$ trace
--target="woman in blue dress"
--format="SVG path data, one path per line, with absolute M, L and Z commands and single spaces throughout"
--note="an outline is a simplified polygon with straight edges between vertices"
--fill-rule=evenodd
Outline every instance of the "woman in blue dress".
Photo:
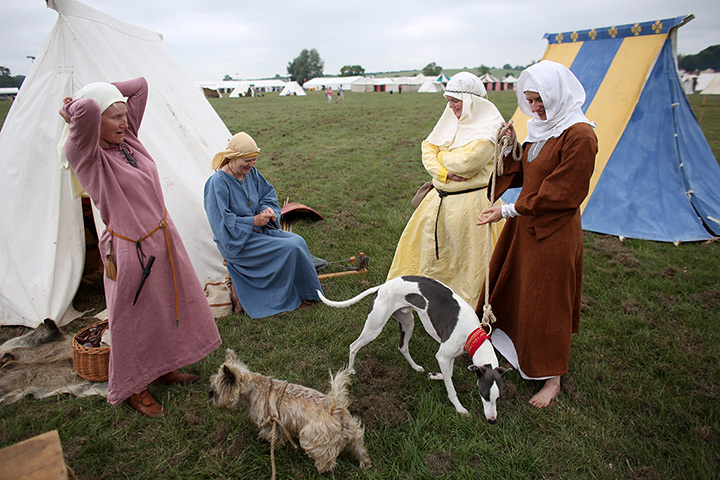
M 226 150 L 217 153 L 213 159 L 212 168 L 217 171 L 207 180 L 204 190 L 204 205 L 218 248 L 225 260 L 239 300 L 245 312 L 252 318 L 261 318 L 311 305 L 319 299 L 316 291 L 322 289 L 307 246 L 302 237 L 279 229 L 280 209 L 275 191 L 254 166 L 260 150 L 251 136 L 241 131 L 232 137 Z

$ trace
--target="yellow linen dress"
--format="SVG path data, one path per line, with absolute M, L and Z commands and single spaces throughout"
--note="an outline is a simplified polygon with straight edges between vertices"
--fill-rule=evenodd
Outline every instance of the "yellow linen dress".
M 479 304 L 487 266 L 487 248 L 488 228 L 492 228 L 492 240 L 494 244 L 505 221 L 486 226 L 476 225 L 480 213 L 490 205 L 487 188 L 466 193 L 445 196 L 441 201 L 438 191 L 458 192 L 487 186 L 492 172 L 495 147 L 489 139 L 473 140 L 462 147 L 451 149 L 434 145 L 426 141 L 422 142 L 422 157 L 423 165 L 431 176 L 435 190 L 429 192 L 410 218 L 400 238 L 387 279 L 405 275 L 421 275 L 431 277 L 448 285 L 474 308 Z M 448 180 L 448 172 L 463 177 L 466 181 Z M 438 259 L 436 258 L 435 239 L 436 218 L 437 228 Z

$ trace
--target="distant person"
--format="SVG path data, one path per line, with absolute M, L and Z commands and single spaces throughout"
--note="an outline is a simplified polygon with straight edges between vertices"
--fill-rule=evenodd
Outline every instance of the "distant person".
M 583 266 L 583 241 L 580 207 L 588 193 L 597 150 L 597 140 L 591 123 L 581 111 L 586 92 L 573 73 L 563 65 L 549 61 L 542 61 L 523 70 L 518 81 L 517 95 L 519 108 L 531 118 L 527 121 L 527 136 L 523 143 L 523 155 L 520 163 L 504 158 L 504 175 L 498 178 L 496 194 L 500 195 L 509 187 L 523 187 L 515 204 L 496 206 L 486 209 L 479 218 L 479 225 L 507 219 L 491 260 L 490 269 L 490 302 L 496 319 L 491 340 L 499 352 L 517 368 L 524 379 L 544 381 L 542 388 L 529 400 L 536 407 L 547 407 L 560 391 L 560 376 L 568 372 L 571 335 L 579 330 Z M 509 133 L 514 139 L 515 133 L 511 126 Z
M 333 91 L 331 87 L 328 87 L 326 94 L 327 94 L 328 102 L 331 103 L 332 103 L 332 101 Z
M 262 318 L 283 312 L 311 306 L 318 300 L 317 290 L 322 290 L 310 253 L 304 239 L 298 235 L 278 229 L 281 214 L 274 188 L 260 173 L 255 166 L 260 150 L 251 136 L 244 132 L 239 132 L 230 139 L 227 149 L 216 154 L 212 161 L 212 168 L 217 171 L 206 181 L 204 192 L 204 205 L 216 244 L 225 260 L 240 303 L 247 314 L 252 318 Z
M 338 103 L 344 103 L 344 91 L 342 86 L 339 86 L 338 95 Z
M 105 266 L 104 286 L 111 340 L 107 402 L 115 404 L 127 399 L 132 408 L 150 417 L 164 416 L 167 412 L 150 394 L 148 385 L 154 382 L 187 384 L 197 381 L 198 375 L 178 372 L 179 368 L 199 361 L 218 347 L 221 340 L 207 300 L 178 232 L 166 208 L 161 183 L 155 163 L 138 137 L 148 97 L 148 85 L 144 77 L 117 83 L 90 83 L 65 100 L 60 114 L 68 124 L 58 148 L 98 209 L 106 228 L 101 235 L 99 247 Z
M 497 108 L 486 99 L 486 91 L 478 77 L 468 72 L 461 72 L 452 77 L 444 93 L 447 104 L 439 120 L 430 134 L 422 143 L 422 162 L 431 178 L 434 187 L 422 201 L 408 222 L 398 243 L 393 261 L 388 274 L 388 280 L 403 275 L 421 275 L 431 277 L 448 285 L 472 306 L 477 305 L 481 290 L 487 261 L 486 256 L 487 229 L 476 227 L 476 219 L 489 204 L 486 193 L 486 188 L 493 168 L 496 136 L 503 119 Z

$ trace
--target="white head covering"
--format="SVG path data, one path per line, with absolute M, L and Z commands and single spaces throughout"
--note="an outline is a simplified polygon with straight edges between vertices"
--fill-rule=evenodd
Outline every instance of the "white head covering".
M 459 120 L 448 104 L 433 130 L 426 139 L 431 144 L 452 149 L 466 145 L 472 141 L 480 139 L 487 139 L 495 142 L 497 133 L 503 119 L 496 106 L 486 99 L 487 93 L 480 79 L 474 74 L 467 72 L 461 72 L 454 75 L 448 82 L 444 96 L 458 99 L 463 102 L 462 113 Z
M 94 99 L 99 105 L 101 114 L 116 102 L 126 102 L 126 100 L 116 86 L 109 83 L 101 82 L 95 82 L 87 85 L 78 90 L 73 97 L 73 100 L 88 98 Z M 66 123 L 63 129 L 60 140 L 57 146 L 60 163 L 62 168 L 70 171 L 71 177 L 70 177 L 72 197 L 76 198 L 83 194 L 84 190 L 72 171 L 66 158 L 64 149 L 70 132 L 70 126 Z
M 518 100 L 518 105 L 522 112 L 531 117 L 527 124 L 528 135 L 524 142 L 536 142 L 559 136 L 568 128 L 577 123 L 585 123 L 595 126 L 582 112 L 581 108 L 586 98 L 583 86 L 571 71 L 563 65 L 552 61 L 544 60 L 525 69 L 520 75 L 516 93 Z M 538 93 L 542 100 L 546 115 L 546 120 L 541 120 L 537 114 L 533 113 L 524 93 L 528 91 Z

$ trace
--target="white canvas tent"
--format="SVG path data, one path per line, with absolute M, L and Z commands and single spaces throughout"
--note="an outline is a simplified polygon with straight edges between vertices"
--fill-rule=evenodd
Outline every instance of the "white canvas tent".
M 254 90 L 249 82 L 241 82 L 236 85 L 228 95 L 229 98 L 236 98 L 247 95 L 250 90 L 250 96 L 254 96 L 253 94 Z
M 418 90 L 419 93 L 438 93 L 444 91 L 444 87 L 442 83 L 429 78 L 426 78 L 421 85 Z
M 702 90 L 701 94 L 720 94 L 720 73 L 715 73 L 707 85 Z
M 305 96 L 307 95 L 302 87 L 298 83 L 294 81 L 289 81 L 285 86 L 279 95 L 282 96 Z
M 711 70 L 702 72 L 698 75 L 696 84 L 695 89 L 696 92 L 699 92 L 705 89 L 715 76 L 716 74 Z
M 37 326 L 47 317 L 63 325 L 78 316 L 71 304 L 80 282 L 84 267 L 85 241 L 80 199 L 71 199 L 68 172 L 60 169 L 56 146 L 64 123 L 58 112 L 64 98 L 89 82 L 122 80 L 145 76 L 150 84 L 149 100 L 139 136 L 155 160 L 161 176 L 167 207 L 179 230 L 201 283 L 210 278 L 217 280 L 225 277 L 222 259 L 214 244 L 202 203 L 203 184 L 211 172 L 209 167 L 212 156 L 227 145 L 230 133 L 194 83 L 188 78 L 163 44 L 161 35 L 117 20 L 74 0 L 48 0 L 48 6 L 58 12 L 58 19 L 25 80 L 0 132 L 0 196 L 0 325 Z

